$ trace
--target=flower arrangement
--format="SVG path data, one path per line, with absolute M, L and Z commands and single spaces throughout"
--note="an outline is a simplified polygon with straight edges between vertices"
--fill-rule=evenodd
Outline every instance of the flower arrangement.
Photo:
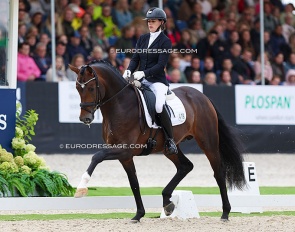
M 15 136 L 12 140 L 12 146 L 14 154 L 8 152 L 0 146 L 0 196 L 13 196 L 17 195 L 24 196 L 32 196 L 36 195 L 41 196 L 72 196 L 74 192 L 74 188 L 69 184 L 67 178 L 64 174 L 57 172 L 51 172 L 47 166 L 44 158 L 38 156 L 35 152 L 36 147 L 32 144 L 29 143 L 32 138 L 31 136 L 35 135 L 34 128 L 38 119 L 38 114 L 33 110 L 28 110 L 21 120 L 19 113 L 17 110 Z

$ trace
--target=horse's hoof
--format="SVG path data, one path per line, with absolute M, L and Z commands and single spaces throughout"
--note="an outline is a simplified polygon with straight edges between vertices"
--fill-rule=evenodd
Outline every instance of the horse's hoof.
M 75 194 L 74 197 L 76 198 L 80 198 L 86 196 L 88 192 L 88 188 L 80 188 L 78 189 L 77 189 Z
M 132 219 L 129 221 L 133 224 L 138 223 L 140 223 L 140 221 L 136 219 Z
M 229 222 L 229 219 L 225 219 L 221 218 L 220 220 L 223 222 Z
M 166 216 L 170 216 L 173 212 L 175 208 L 175 206 L 173 202 L 170 203 L 166 206 L 164 208 L 164 212 Z

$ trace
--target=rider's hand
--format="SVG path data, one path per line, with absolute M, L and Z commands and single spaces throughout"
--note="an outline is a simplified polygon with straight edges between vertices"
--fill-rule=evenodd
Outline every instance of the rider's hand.
M 123 76 L 124 79 L 128 80 L 129 79 L 131 75 L 131 71 L 129 70 L 125 70 Z
M 141 80 L 145 75 L 143 71 L 137 71 L 135 72 L 134 73 L 134 79 L 137 80 Z

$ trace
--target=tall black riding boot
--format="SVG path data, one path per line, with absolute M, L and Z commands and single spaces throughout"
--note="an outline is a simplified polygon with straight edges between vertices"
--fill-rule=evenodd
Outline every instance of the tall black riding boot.
M 164 149 L 166 154 L 168 155 L 177 154 L 178 152 L 176 145 L 173 139 L 173 130 L 171 120 L 166 107 L 164 105 L 163 108 L 162 112 L 158 114 L 159 119 L 162 127 L 163 127 L 165 136 L 166 138 Z

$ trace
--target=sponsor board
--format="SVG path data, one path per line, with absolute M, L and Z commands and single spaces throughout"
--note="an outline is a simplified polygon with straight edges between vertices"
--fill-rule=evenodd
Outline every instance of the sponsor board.
M 235 85 L 235 95 L 236 117 L 236 124 L 245 125 L 295 125 L 295 87 L 287 86 L 251 86 Z

